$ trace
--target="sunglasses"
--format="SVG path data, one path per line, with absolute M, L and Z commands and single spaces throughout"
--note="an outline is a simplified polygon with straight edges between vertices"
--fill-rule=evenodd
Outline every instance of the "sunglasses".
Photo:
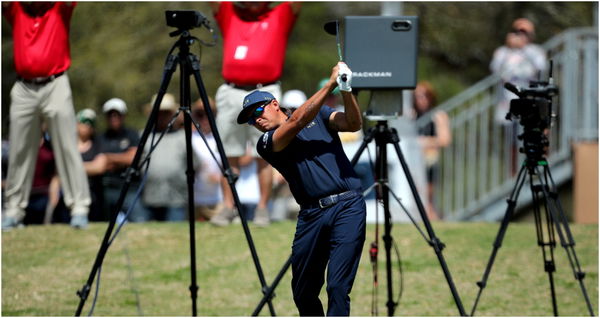
M 261 106 L 257 107 L 252 114 L 248 122 L 249 125 L 254 126 L 256 122 L 256 118 L 258 118 L 263 113 L 266 106 L 272 102 L 270 101 L 267 102 Z

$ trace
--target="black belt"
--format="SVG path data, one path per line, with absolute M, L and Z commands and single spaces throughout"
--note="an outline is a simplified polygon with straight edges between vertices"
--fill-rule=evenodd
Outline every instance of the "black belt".
M 50 76 L 46 77 L 38 77 L 30 79 L 26 79 L 21 77 L 22 76 L 17 76 L 17 80 L 28 84 L 44 85 L 50 82 L 64 74 L 66 72 L 59 72 L 61 73 L 54 74 Z
M 326 208 L 335 204 L 340 201 L 352 198 L 357 196 L 361 196 L 363 194 L 353 190 L 342 192 L 342 193 L 330 195 L 326 197 L 319 199 L 312 203 L 302 204 L 300 205 L 301 209 L 324 208 Z
M 278 81 L 274 81 L 276 82 L 262 83 L 251 85 L 238 85 L 234 83 L 230 82 L 226 82 L 226 84 L 234 88 L 243 90 L 250 91 L 257 89 L 259 89 L 263 87 L 279 83 Z

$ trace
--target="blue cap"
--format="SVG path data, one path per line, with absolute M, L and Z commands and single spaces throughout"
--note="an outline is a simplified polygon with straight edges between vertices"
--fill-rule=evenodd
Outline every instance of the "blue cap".
M 245 97 L 243 103 L 243 109 L 239 114 L 237 118 L 237 124 L 243 124 L 247 123 L 255 109 L 260 106 L 272 101 L 276 99 L 271 93 L 264 91 L 257 91 L 252 92 Z

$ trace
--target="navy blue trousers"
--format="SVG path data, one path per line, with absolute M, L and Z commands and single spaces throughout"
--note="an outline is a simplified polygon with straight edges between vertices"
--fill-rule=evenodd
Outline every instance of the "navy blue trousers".
M 298 217 L 298 221 L 292 249 L 292 289 L 295 303 L 301 316 L 324 316 L 323 306 L 318 297 L 324 282 L 326 266 L 327 269 L 328 316 L 349 316 L 350 312 L 350 297 L 349 297 L 360 260 L 361 253 L 365 240 L 366 206 L 362 196 L 357 196 L 337 203 L 330 207 L 323 209 L 318 208 L 301 210 Z

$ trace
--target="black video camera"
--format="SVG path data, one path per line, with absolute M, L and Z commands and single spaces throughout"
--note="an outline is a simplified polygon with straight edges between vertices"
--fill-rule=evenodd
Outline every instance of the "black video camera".
M 206 18 L 198 11 L 188 10 L 166 10 L 165 13 L 167 25 L 169 26 L 178 28 L 180 30 L 189 30 L 202 25 L 206 25 L 208 22 Z
M 506 116 L 507 120 L 512 120 L 512 118 L 516 118 L 520 119 L 519 123 L 526 128 L 537 128 L 543 131 L 550 126 L 552 118 L 552 98 L 558 94 L 558 87 L 548 82 L 532 81 L 528 88 L 519 88 L 510 83 L 506 83 L 504 87 L 510 91 L 516 94 L 519 98 L 510 101 L 510 108 L 509 112 Z

